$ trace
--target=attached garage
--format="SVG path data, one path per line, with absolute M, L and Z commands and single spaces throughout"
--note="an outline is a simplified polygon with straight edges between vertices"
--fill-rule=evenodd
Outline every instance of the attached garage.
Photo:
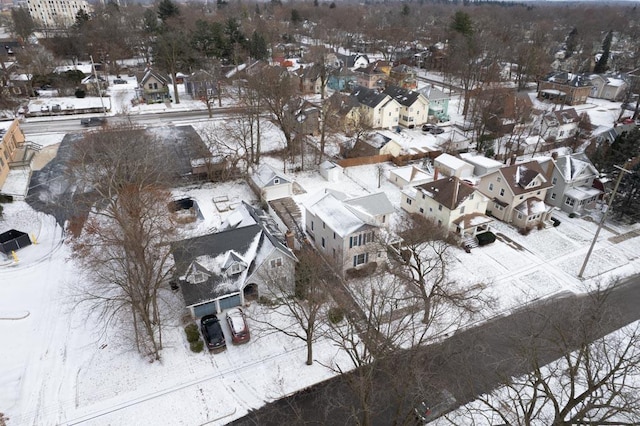
M 7 254 L 25 247 L 31 245 L 31 241 L 29 236 L 26 233 L 13 229 L 0 234 L 0 252 Z
M 227 295 L 206 303 L 201 304 L 197 305 L 191 307 L 192 311 L 194 317 L 198 318 L 204 316 L 204 315 L 217 314 L 222 311 L 234 307 L 242 305 L 242 302 L 240 293 L 234 293 L 236 294 Z

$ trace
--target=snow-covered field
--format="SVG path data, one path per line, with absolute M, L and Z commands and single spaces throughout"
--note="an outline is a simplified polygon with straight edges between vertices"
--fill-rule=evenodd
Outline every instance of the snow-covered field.
M 248 344 L 239 347 L 231 346 L 223 353 L 212 355 L 206 352 L 195 354 L 190 351 L 182 329 L 180 297 L 173 295 L 175 307 L 165 330 L 162 362 L 149 363 L 141 359 L 129 343 L 122 339 L 116 329 L 104 335 L 88 308 L 75 304 L 74 289 L 83 286 L 77 266 L 64 242 L 63 232 L 52 217 L 33 211 L 25 202 L 6 203 L 4 217 L 0 222 L 0 232 L 15 228 L 29 233 L 38 243 L 16 252 L 17 259 L 0 257 L 0 410 L 8 419 L 8 425 L 43 425 L 72 424 L 108 425 L 179 424 L 225 424 L 268 402 L 330 377 L 334 373 L 321 365 L 338 362 L 345 366 L 349 362 L 328 339 L 315 343 L 315 358 L 320 361 L 305 367 L 305 342 L 261 330 L 251 325 L 251 320 L 267 314 L 256 304 L 247 308 L 253 336 Z M 563 222 L 559 227 L 533 231 L 525 237 L 509 226 L 496 222 L 493 229 L 518 245 L 499 242 L 470 252 L 455 250 L 451 277 L 463 284 L 482 282 L 488 286 L 486 292 L 498 300 L 497 307 L 486 310 L 478 321 L 496 315 L 501 315 L 526 302 L 564 292 L 582 292 L 595 280 L 603 281 L 640 272 L 639 252 L 640 238 L 634 234 L 627 240 L 611 238 L 638 229 L 613 225 L 603 229 L 583 281 L 576 277 L 596 228 L 595 222 L 577 218 L 571 219 L 559 212 L 555 215 Z M 399 206 L 400 191 L 384 178 L 378 185 L 378 169 L 373 165 L 349 168 L 339 183 L 329 183 L 312 170 L 296 174 L 295 179 L 303 191 L 293 198 L 301 205 L 315 192 L 330 187 L 355 195 L 384 191 L 394 205 Z M 175 197 L 190 196 L 198 202 L 203 217 L 183 229 L 184 238 L 213 231 L 219 227 L 228 211 L 218 211 L 212 198 L 226 194 L 230 205 L 243 201 L 256 202 L 255 197 L 242 181 L 218 185 L 211 184 L 175 189 Z M 165 105 L 131 107 L 131 88 L 130 84 L 112 87 L 112 113 L 143 113 L 166 109 Z M 276 133 L 266 132 L 267 147 L 276 149 L 282 143 Z M 606 105 L 595 105 L 588 110 L 602 112 L 601 122 L 611 119 Z M 201 102 L 183 99 L 181 109 L 205 108 Z M 282 171 L 282 162 L 266 156 L 263 160 Z M 60 141 L 55 137 L 37 142 L 51 146 Z M 458 101 L 452 101 L 451 108 L 454 112 Z

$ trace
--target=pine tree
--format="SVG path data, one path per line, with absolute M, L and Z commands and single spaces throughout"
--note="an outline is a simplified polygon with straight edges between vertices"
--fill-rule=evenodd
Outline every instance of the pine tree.
M 594 69 L 594 73 L 598 73 L 598 74 L 606 72 L 608 68 L 608 61 L 610 53 L 610 49 L 613 35 L 612 31 L 609 31 L 606 36 L 603 42 L 602 47 L 603 52 L 598 60 L 595 65 Z

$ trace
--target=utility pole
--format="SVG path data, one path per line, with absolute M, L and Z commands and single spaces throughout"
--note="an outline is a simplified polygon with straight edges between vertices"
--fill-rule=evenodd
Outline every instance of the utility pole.
M 585 270 L 597 240 L 602 227 L 603 226 L 616 194 L 624 173 L 633 173 L 620 166 L 615 165 L 614 167 L 620 170 L 619 175 L 617 179 L 612 193 L 607 206 L 599 223 L 594 237 L 578 275 L 578 278 L 582 279 Z
M 95 66 L 92 56 L 91 54 L 90 56 L 91 64 L 94 75 L 95 81 L 96 79 L 96 85 L 100 99 L 103 114 L 106 116 L 106 109 L 104 103 L 104 101 L 102 95 L 102 90 L 97 72 Z

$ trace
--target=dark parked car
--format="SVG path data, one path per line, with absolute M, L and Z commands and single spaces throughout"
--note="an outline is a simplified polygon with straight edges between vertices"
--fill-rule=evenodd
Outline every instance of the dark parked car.
M 445 414 L 446 414 L 455 408 L 457 404 L 456 398 L 447 390 L 443 390 L 441 393 L 441 401 L 434 405 L 430 405 L 427 401 L 422 401 L 415 406 L 414 411 L 417 418 L 422 424 L 426 424 Z
M 216 315 L 212 314 L 213 315 L 206 315 L 201 318 L 201 331 L 208 348 L 208 349 L 214 351 L 226 349 L 226 341 L 219 321 Z
M 234 308 L 229 310 L 226 316 L 226 319 L 232 334 L 232 343 L 237 344 L 247 343 L 250 339 L 250 335 L 249 330 L 247 324 L 245 315 L 241 308 Z
M 444 133 L 444 129 L 440 128 L 440 127 L 435 126 L 428 132 L 434 135 L 438 135 Z
M 101 126 L 105 124 L 106 124 L 106 118 L 100 117 L 93 117 L 89 118 L 85 118 L 81 119 L 81 125 L 88 127 Z
M 422 131 L 426 132 L 430 132 L 436 126 L 427 124 L 424 124 L 422 127 Z
M 113 84 L 127 84 L 127 81 L 122 79 L 114 79 L 113 82 Z

